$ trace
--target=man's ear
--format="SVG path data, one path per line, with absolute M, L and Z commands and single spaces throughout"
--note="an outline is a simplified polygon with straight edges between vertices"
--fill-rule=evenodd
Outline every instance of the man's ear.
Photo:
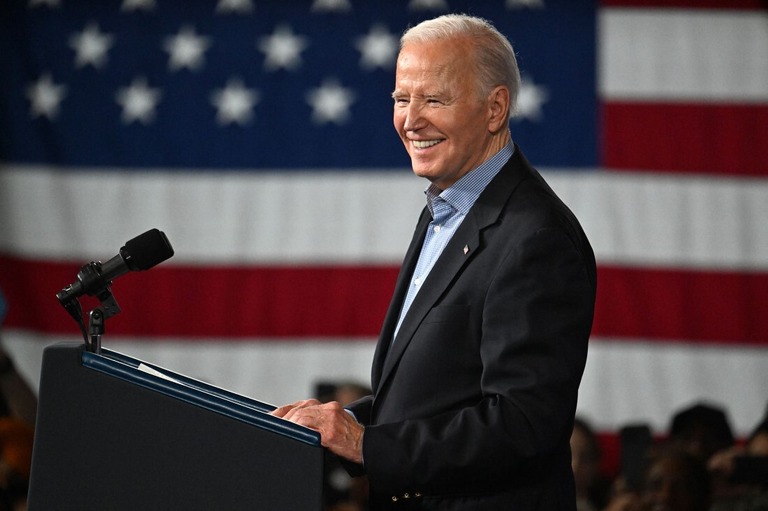
M 510 107 L 510 96 L 508 88 L 500 84 L 492 90 L 488 97 L 489 116 L 488 125 L 488 129 L 492 134 L 508 127 Z

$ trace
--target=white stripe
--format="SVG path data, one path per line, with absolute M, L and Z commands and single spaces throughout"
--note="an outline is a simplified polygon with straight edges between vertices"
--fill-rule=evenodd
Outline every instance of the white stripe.
M 630 342 L 625 339 L 617 342 L 609 342 L 592 339 L 590 346 L 588 360 L 579 394 L 579 413 L 592 421 L 599 429 L 614 430 L 629 423 L 644 422 L 649 424 L 655 433 L 666 434 L 672 414 L 683 408 L 700 401 L 716 404 L 727 410 L 734 429 L 741 435 L 748 434 L 764 415 L 768 401 L 768 350 L 741 346 L 708 346 L 699 344 Z
M 768 101 L 768 11 L 685 10 L 608 8 L 600 10 L 598 25 L 599 92 L 605 99 L 675 100 L 707 100 L 737 102 Z
M 731 347 L 688 344 L 592 340 L 585 373 L 580 390 L 578 413 L 602 430 L 613 431 L 628 423 L 647 422 L 656 433 L 664 433 L 674 412 L 697 401 L 708 401 L 722 406 L 728 411 L 734 430 L 744 436 L 755 426 L 765 410 L 768 385 L 768 350 L 738 346 Z M 374 344 L 374 339 L 350 341 L 318 340 L 313 342 L 292 340 L 248 342 L 215 342 L 153 339 L 140 341 L 114 338 L 105 343 L 105 347 L 185 375 L 273 404 L 283 404 L 313 396 L 318 382 L 352 381 L 368 386 Z M 39 379 L 43 347 L 56 342 L 78 342 L 78 338 L 48 337 L 12 330 L 4 333 L 4 343 L 20 370 L 36 389 Z
M 345 340 L 323 339 L 308 340 L 288 339 L 272 340 L 256 339 L 232 342 L 174 339 L 138 339 L 111 336 L 105 339 L 104 347 L 161 367 L 267 403 L 282 404 L 313 397 L 316 384 L 323 382 L 355 382 L 368 386 L 370 382 L 370 371 L 375 345 L 375 339 L 357 339 Z M 12 356 L 19 371 L 34 389 L 38 389 L 44 348 L 55 343 L 82 343 L 82 337 L 50 336 L 5 328 L 3 332 L 3 345 Z
M 599 262 L 626 265 L 758 270 L 768 270 L 768 179 L 734 179 L 642 173 L 619 173 L 587 172 L 580 174 L 551 172 L 545 175 L 553 188 L 572 209 L 582 224 L 592 244 Z
M 66 172 L 49 167 L 0 167 L 0 196 L 6 228 L 0 232 L 0 250 L 38 257 L 75 259 L 111 257 L 124 242 L 154 226 L 165 232 L 176 251 L 172 263 L 251 262 L 400 261 L 419 214 L 424 205 L 423 184 L 409 170 L 355 173 L 225 172 L 100 171 L 96 169 L 83 169 Z
M 381 263 L 399 265 L 424 202 L 423 183 L 408 171 L 316 173 L 148 173 L 80 171 L 63 173 L 36 167 L 0 168 L 0 204 L 4 227 L 0 231 L 0 251 L 32 257 L 81 261 L 111 258 L 125 241 L 155 226 L 166 232 L 177 254 L 165 264 L 194 263 L 259 264 L 282 263 Z M 720 178 L 658 174 L 549 170 L 543 173 L 559 195 L 575 211 L 593 245 L 600 263 L 756 270 L 768 270 L 768 179 Z

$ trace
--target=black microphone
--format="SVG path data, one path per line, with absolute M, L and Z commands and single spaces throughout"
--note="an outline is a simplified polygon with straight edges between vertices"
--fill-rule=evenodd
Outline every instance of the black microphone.
M 105 263 L 93 262 L 83 267 L 77 276 L 78 280 L 66 287 L 58 293 L 57 297 L 62 304 L 85 294 L 92 296 L 96 296 L 109 286 L 112 280 L 131 271 L 139 271 L 149 269 L 173 256 L 174 252 L 172 246 L 164 233 L 155 228 L 148 231 L 126 242 L 117 255 Z

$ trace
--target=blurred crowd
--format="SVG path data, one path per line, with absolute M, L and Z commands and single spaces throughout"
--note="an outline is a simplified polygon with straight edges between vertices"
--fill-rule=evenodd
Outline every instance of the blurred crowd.
M 582 419 L 577 419 L 571 439 L 572 463 L 576 483 L 579 511 L 768 511 L 768 410 L 746 439 L 735 439 L 724 408 L 708 403 L 696 403 L 674 414 L 665 435 L 652 435 L 649 426 L 631 424 L 620 431 L 617 448 L 619 461 L 617 469 L 610 472 L 604 468 L 606 442 L 596 435 L 589 423 Z
M 4 350 L 0 342 L 0 511 L 22 511 L 26 509 L 26 500 L 31 464 L 33 441 L 37 407 L 37 396 L 24 378 L 17 372 L 13 361 Z M 0 293 L 0 325 L 5 315 L 6 305 L 2 293 Z
M 16 371 L 12 361 L 0 347 L 0 511 L 23 511 L 26 507 L 27 490 L 30 472 L 36 407 L 37 403 L 36 396 L 26 382 Z

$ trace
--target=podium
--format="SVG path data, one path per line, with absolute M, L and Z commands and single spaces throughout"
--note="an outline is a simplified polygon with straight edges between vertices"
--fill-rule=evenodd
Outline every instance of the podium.
M 319 433 L 268 414 L 274 407 L 105 349 L 98 354 L 86 350 L 84 345 L 60 344 L 44 349 L 39 395 L 39 404 L 28 499 L 29 511 L 218 510 L 320 511 L 322 507 L 323 450 Z

